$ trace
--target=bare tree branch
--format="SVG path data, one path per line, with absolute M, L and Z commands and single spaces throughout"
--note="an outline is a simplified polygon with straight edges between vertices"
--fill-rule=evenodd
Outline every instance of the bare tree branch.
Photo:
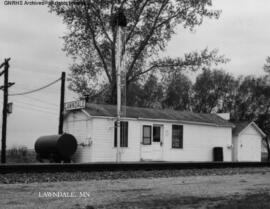
M 103 23 L 101 15 L 100 16 L 101 12 L 100 9 L 95 7 L 95 4 L 91 3 L 91 1 L 88 3 L 92 6 L 89 8 L 93 8 L 93 10 L 92 10 L 94 13 L 98 18 L 100 22 L 102 29 L 103 32 L 110 43 L 112 43 L 112 41 L 107 32 Z
M 145 48 L 149 40 L 154 32 L 156 26 L 159 18 L 163 10 L 167 4 L 168 4 L 169 0 L 165 0 L 161 6 L 157 15 L 155 19 L 152 27 L 150 31 L 143 41 L 141 43 L 134 57 L 132 62 L 131 63 L 129 68 L 128 69 L 127 76 L 128 78 L 131 73 L 133 68 L 137 60 L 141 54 L 141 53 Z
M 137 16 L 136 16 L 134 25 L 133 26 L 128 34 L 126 39 L 126 43 L 130 40 L 135 29 L 140 19 L 142 13 L 144 9 L 148 2 L 148 0 L 145 0 L 144 4 L 142 5 L 139 11 Z
M 98 45 L 96 39 L 95 31 L 94 31 L 90 16 L 89 16 L 87 7 L 85 7 L 85 12 L 87 24 L 86 27 L 86 31 L 89 27 L 90 31 L 90 34 L 91 32 L 93 44 L 103 64 L 104 69 L 110 83 L 112 83 L 112 80 L 108 70 L 108 68 L 104 58 Z

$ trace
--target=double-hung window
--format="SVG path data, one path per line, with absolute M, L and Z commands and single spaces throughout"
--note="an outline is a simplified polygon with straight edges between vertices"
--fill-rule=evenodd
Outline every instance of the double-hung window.
M 128 147 L 128 122 L 126 121 L 121 121 L 120 124 L 120 147 Z M 115 122 L 114 137 L 114 147 L 117 147 L 117 122 Z
M 151 144 L 152 132 L 152 127 L 148 125 L 143 125 L 143 139 L 142 143 L 145 145 L 149 145 Z
M 183 126 L 181 125 L 172 125 L 172 148 L 183 148 Z

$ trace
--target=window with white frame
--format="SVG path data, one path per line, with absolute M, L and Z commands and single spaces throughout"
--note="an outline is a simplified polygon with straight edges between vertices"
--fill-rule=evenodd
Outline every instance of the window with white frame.
M 161 126 L 157 125 L 153 125 L 153 142 L 160 142 L 161 140 Z
M 152 131 L 152 127 L 149 125 L 143 125 L 143 138 L 142 143 L 145 145 L 151 145 Z
M 172 148 L 183 148 L 183 126 L 181 125 L 172 125 Z
M 126 121 L 121 121 L 120 124 L 120 147 L 128 147 L 128 122 Z M 117 122 L 115 122 L 114 137 L 114 147 L 117 147 Z

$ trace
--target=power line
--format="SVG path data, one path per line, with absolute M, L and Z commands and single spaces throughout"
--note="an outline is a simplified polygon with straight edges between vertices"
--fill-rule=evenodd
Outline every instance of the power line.
M 15 107 L 18 105 L 22 105 L 32 108 L 30 107 L 37 108 L 38 108 L 44 111 L 46 111 L 52 113 L 57 114 L 57 109 L 55 109 L 51 107 L 47 107 L 34 104 L 28 103 L 24 101 L 15 101 L 12 103 L 16 106 Z M 1 98 L 0 101 L 1 102 L 2 102 Z
M 35 104 L 33 104 L 23 101 L 14 101 L 14 104 L 19 103 L 27 105 L 32 106 L 39 108 L 43 108 L 44 109 L 58 111 L 56 108 L 48 107 Z
M 15 104 L 14 106 L 16 107 L 30 110 L 35 111 L 41 112 L 52 115 L 57 116 L 57 113 L 43 109 L 38 107 L 30 106 L 23 104 Z
M 34 108 L 39 110 L 49 112 L 54 114 L 58 114 L 57 113 L 56 111 L 43 108 L 35 106 L 31 106 L 21 103 L 17 103 L 13 105 L 16 107 L 17 105 L 26 107 L 30 108 Z
M 55 116 L 57 115 L 53 113 L 40 110 L 30 108 L 26 108 L 22 106 L 17 106 L 17 108 L 18 108 L 32 112 L 34 111 L 37 112 L 47 114 L 51 116 Z
M 38 111 L 39 111 L 50 114 L 55 116 L 56 114 L 57 116 L 57 111 L 55 109 L 39 106 L 38 106 L 28 103 L 20 101 L 14 101 L 14 104 L 15 108 L 18 107 L 22 109 L 22 108 L 25 109 L 25 108 L 29 110 Z M 0 98 L 0 103 L 3 102 Z
M 47 101 L 34 97 L 32 97 L 28 95 L 23 95 L 27 98 L 41 102 L 55 107 L 57 107 L 59 106 L 55 103 L 51 103 Z
M 36 89 L 29 91 L 18 93 L 9 94 L 9 96 L 16 96 L 29 94 L 39 91 L 48 87 L 56 83 L 62 79 L 60 78 L 46 85 Z

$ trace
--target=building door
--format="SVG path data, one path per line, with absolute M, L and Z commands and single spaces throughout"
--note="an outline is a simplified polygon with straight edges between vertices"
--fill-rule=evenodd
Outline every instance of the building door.
M 260 141 L 257 137 L 258 136 L 250 135 L 241 135 L 241 137 L 239 137 L 238 154 L 238 161 L 260 161 L 260 148 L 261 144 L 257 142 L 261 142 Z
M 143 131 L 142 129 L 143 135 L 142 134 L 141 153 L 141 159 L 145 161 L 159 161 L 163 160 L 163 142 L 164 136 L 163 138 L 164 133 L 163 128 L 164 130 L 163 125 L 156 125 L 154 124 L 153 126 L 149 125 L 143 125 Z

